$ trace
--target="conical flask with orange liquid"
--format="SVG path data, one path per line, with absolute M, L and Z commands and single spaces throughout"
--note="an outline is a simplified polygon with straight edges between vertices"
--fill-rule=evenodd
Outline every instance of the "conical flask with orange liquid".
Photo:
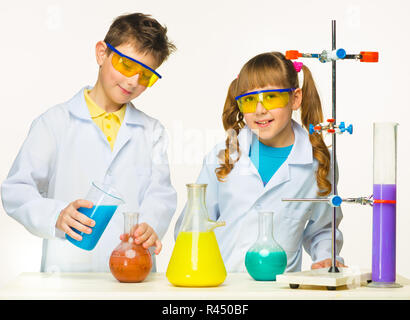
M 227 274 L 219 248 L 213 229 L 220 226 L 224 226 L 225 222 L 216 222 L 209 219 L 208 213 L 205 202 L 206 184 L 187 184 L 188 192 L 188 201 L 180 230 L 178 234 L 166 274 L 167 279 L 175 286 L 194 287 L 206 287 L 217 286 L 223 283 Z

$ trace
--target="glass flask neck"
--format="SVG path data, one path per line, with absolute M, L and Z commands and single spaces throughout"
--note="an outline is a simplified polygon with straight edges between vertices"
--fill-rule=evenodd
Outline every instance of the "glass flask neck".
M 129 237 L 127 238 L 133 238 L 133 234 L 138 224 L 138 216 L 139 216 L 137 212 L 123 212 L 124 220 L 124 234 L 128 235 Z
M 270 241 L 274 240 L 273 235 L 273 212 L 259 212 L 258 220 L 259 226 L 258 242 L 259 241 Z
M 207 184 L 189 184 L 187 185 L 188 191 L 188 205 L 194 207 L 198 209 L 206 209 L 205 200 L 206 188 Z
M 181 228 L 181 231 L 190 231 L 203 232 L 212 231 L 216 227 L 225 225 L 225 222 L 220 221 L 216 222 L 209 219 L 208 212 L 206 206 L 206 184 L 187 184 L 188 194 L 188 200 Z

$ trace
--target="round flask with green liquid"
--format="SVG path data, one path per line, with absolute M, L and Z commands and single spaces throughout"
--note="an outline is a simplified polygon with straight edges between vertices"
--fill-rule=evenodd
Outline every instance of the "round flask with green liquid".
M 258 220 L 259 224 L 259 232 L 257 240 L 248 250 L 245 257 L 245 265 L 248 273 L 254 280 L 261 281 L 276 281 L 276 276 L 285 272 L 287 264 L 287 257 L 285 252 L 281 246 L 274 240 L 273 233 L 273 212 L 259 212 Z

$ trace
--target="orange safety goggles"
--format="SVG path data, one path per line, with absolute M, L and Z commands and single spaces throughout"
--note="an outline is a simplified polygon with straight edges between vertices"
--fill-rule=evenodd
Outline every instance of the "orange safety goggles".
M 114 68 L 122 74 L 129 78 L 138 74 L 138 83 L 143 86 L 147 87 L 151 87 L 159 78 L 163 78 L 156 71 L 141 62 L 123 54 L 108 43 L 106 43 L 108 48 L 113 51 L 113 56 L 111 61 Z

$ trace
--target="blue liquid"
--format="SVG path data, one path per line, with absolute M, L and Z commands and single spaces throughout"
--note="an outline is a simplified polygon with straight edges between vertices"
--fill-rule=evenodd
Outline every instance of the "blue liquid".
M 248 272 L 254 280 L 261 281 L 276 281 L 276 275 L 281 274 L 285 271 L 287 264 L 287 257 L 285 251 L 279 251 L 271 252 L 263 249 L 258 252 L 252 251 L 248 251 L 245 257 L 245 265 Z
M 82 240 L 78 241 L 72 238 L 68 234 L 65 235 L 66 239 L 78 247 L 87 250 L 93 250 L 100 238 L 113 215 L 117 208 L 117 206 L 107 206 L 104 205 L 100 206 L 94 206 L 90 208 L 81 207 L 77 210 L 95 221 L 95 225 L 92 229 L 92 233 L 88 234 L 81 232 L 74 228 L 71 229 L 82 236 Z

